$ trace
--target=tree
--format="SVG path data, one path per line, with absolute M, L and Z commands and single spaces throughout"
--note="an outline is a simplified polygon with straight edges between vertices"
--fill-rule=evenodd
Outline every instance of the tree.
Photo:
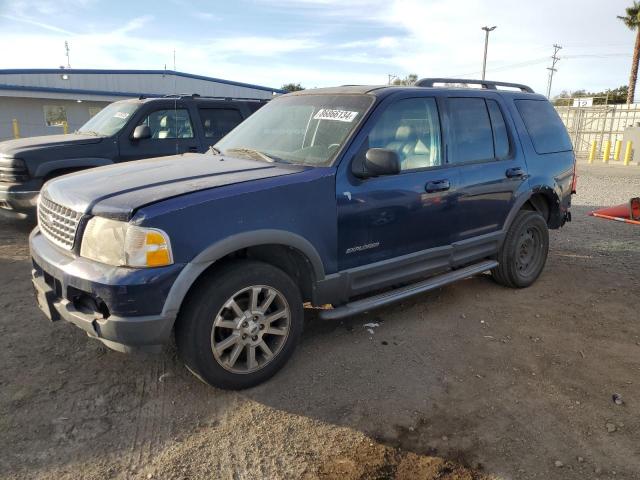
M 636 32 L 636 36 L 632 62 L 626 103 L 631 104 L 634 98 L 640 57 L 640 3 L 634 0 L 633 5 L 625 9 L 626 15 L 624 16 L 617 16 L 629 29 Z
M 281 89 L 290 92 L 300 91 L 305 89 L 306 88 L 302 87 L 300 83 L 290 83 L 282 85 Z
M 401 86 L 399 85 L 408 86 L 413 85 L 418 79 L 418 75 L 413 73 L 408 75 L 403 79 L 397 78 L 393 79 L 392 85 L 396 85 Z
M 594 105 L 615 104 L 622 104 L 626 101 L 628 93 L 628 89 L 626 85 L 616 88 L 598 92 L 589 92 L 583 89 L 572 91 L 563 91 L 553 99 L 553 104 L 557 106 L 572 106 L 573 99 L 581 97 L 594 97 L 593 103 Z

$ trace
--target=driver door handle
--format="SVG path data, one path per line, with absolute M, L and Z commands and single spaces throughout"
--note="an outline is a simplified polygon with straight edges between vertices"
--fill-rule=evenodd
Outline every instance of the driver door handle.
M 425 189 L 427 193 L 430 193 L 446 191 L 450 189 L 450 182 L 446 179 L 440 180 L 430 181 L 426 184 Z
M 189 152 L 198 152 L 198 147 L 196 146 L 189 146 L 188 149 Z

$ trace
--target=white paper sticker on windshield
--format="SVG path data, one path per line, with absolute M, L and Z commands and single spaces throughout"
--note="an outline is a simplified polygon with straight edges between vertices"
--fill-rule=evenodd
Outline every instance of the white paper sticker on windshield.
M 358 112 L 340 110 L 328 109 L 320 109 L 313 118 L 319 120 L 332 120 L 346 122 L 352 122 L 355 118 L 357 116 Z
M 130 116 L 130 113 L 124 112 L 116 112 L 114 115 L 115 118 L 126 119 Z

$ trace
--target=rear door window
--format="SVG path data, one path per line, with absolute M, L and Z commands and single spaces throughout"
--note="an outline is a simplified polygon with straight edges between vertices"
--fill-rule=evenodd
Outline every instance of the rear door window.
M 524 122 L 526 128 L 532 141 L 535 151 L 539 154 L 545 154 L 572 150 L 572 146 L 571 141 L 561 120 L 551 103 L 545 100 L 515 100 L 516 106 Z
M 450 163 L 467 163 L 494 159 L 494 139 L 488 110 L 484 98 L 450 98 L 448 102 L 451 127 L 451 148 Z
M 239 110 L 234 108 L 201 108 L 199 112 L 203 127 L 205 138 L 213 140 L 214 142 L 219 140 L 241 123 L 243 119 Z

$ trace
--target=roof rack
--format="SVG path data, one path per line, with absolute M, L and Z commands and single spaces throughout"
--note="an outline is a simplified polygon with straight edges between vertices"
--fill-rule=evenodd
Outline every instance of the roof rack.
M 479 85 L 485 89 L 497 90 L 497 87 L 507 87 L 517 89 L 523 92 L 531 93 L 535 93 L 533 89 L 527 85 L 515 83 L 481 80 L 446 78 L 425 78 L 418 80 L 415 84 L 415 86 L 426 87 L 433 87 L 436 83 L 453 84 L 467 84 Z
M 141 100 L 146 99 L 169 98 L 187 98 L 198 99 L 196 98 L 209 99 L 231 101 L 252 101 L 256 102 L 265 103 L 271 99 L 264 99 L 244 97 L 233 97 L 211 96 L 205 96 L 195 93 L 192 94 L 174 94 L 140 95 L 138 98 Z
M 258 98 L 242 97 L 227 97 L 207 96 L 203 96 L 197 95 L 198 98 L 209 99 L 223 100 L 232 101 L 250 101 L 264 103 L 268 102 L 270 99 L 263 98 L 263 99 Z
M 161 97 L 166 98 L 172 98 L 176 97 L 179 98 L 190 97 L 195 98 L 200 97 L 200 95 L 196 93 L 189 94 L 183 93 L 182 94 L 178 93 L 176 94 L 166 94 Z

